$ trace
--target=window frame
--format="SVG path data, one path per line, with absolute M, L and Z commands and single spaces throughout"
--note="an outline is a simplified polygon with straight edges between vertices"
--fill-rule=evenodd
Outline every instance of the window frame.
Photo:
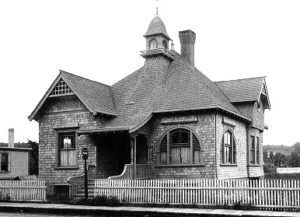
M 201 166 L 204 164 L 200 163 L 193 163 L 195 162 L 194 149 L 194 145 L 193 141 L 194 137 L 197 139 L 199 146 L 199 154 L 199 158 L 198 162 L 201 162 L 201 151 L 202 153 L 201 144 L 198 136 L 192 129 L 185 127 L 178 127 L 170 129 L 164 133 L 159 141 L 157 159 L 158 161 L 157 165 L 160 166 Z M 171 150 L 172 146 L 171 141 L 171 134 L 175 134 L 177 130 L 188 131 L 189 135 L 188 143 L 188 147 L 186 142 L 183 146 L 177 145 L 173 145 L 173 149 L 175 147 L 187 147 L 189 148 L 188 153 L 188 159 L 190 159 L 188 163 L 172 163 L 171 160 Z M 166 140 L 166 151 L 163 152 L 161 151 L 162 147 L 162 143 L 165 138 Z M 162 153 L 166 153 L 166 160 L 163 164 L 162 162 Z
M 250 135 L 249 150 L 249 165 L 257 166 L 261 165 L 261 160 L 260 153 L 261 155 L 260 146 L 261 148 L 260 140 L 260 136 L 254 135 Z
M 56 161 L 55 165 L 56 165 L 55 169 L 79 169 L 78 164 L 78 135 L 77 130 L 73 129 L 61 129 L 63 130 L 58 130 L 56 133 Z M 71 150 L 75 151 L 75 164 L 73 165 L 61 165 L 60 152 L 62 150 Z M 60 148 L 60 136 L 62 136 L 65 134 L 74 134 L 74 143 L 75 143 L 73 148 Z
M 9 173 L 10 171 L 10 153 L 6 151 L 1 151 L 0 154 L 0 173 Z M 7 170 L 3 170 L 1 169 L 2 167 L 2 156 L 3 154 L 7 155 Z
M 158 48 L 158 43 L 156 39 L 155 38 L 151 38 L 153 39 L 149 40 L 149 44 L 148 47 L 149 45 L 149 50 L 156 49 Z M 153 47 L 151 46 L 152 42 L 155 42 L 155 46 Z
M 222 137 L 220 157 L 221 159 L 221 165 L 228 166 L 235 166 L 237 165 L 237 161 L 236 140 L 233 131 L 230 129 L 226 129 L 223 134 Z M 225 137 L 227 137 L 227 135 L 230 135 L 230 141 L 229 145 L 227 142 L 225 145 Z M 229 149 L 227 150 L 230 150 L 225 153 L 225 150 Z M 230 153 L 228 157 L 226 153 Z M 229 159 L 227 162 L 227 158 Z M 228 138 L 227 139 L 228 141 Z

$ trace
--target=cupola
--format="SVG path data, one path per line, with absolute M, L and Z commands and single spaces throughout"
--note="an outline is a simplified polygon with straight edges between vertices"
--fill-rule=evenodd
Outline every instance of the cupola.
M 156 13 L 155 17 L 152 19 L 144 36 L 146 39 L 146 50 L 141 52 L 143 53 L 140 55 L 146 58 L 146 57 L 160 54 L 163 54 L 171 59 L 173 59 L 172 55 L 169 51 L 169 41 L 171 40 L 167 32 L 166 27 L 164 23 L 157 13 Z

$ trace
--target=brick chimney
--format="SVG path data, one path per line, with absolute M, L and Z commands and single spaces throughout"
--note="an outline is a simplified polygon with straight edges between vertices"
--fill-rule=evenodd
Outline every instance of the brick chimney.
M 9 136 L 8 141 L 8 147 L 10 148 L 14 148 L 14 130 L 15 129 L 12 128 L 8 129 L 8 138 Z
M 182 58 L 186 60 L 190 65 L 194 66 L 194 47 L 196 38 L 196 34 L 191 30 L 185 30 L 179 32 L 179 37 L 181 45 L 181 54 Z

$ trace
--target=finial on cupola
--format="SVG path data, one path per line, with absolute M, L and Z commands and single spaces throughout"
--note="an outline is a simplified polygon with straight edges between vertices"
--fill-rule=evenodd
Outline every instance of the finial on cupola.
M 157 1 L 156 12 L 156 16 L 159 16 L 158 9 L 158 0 Z

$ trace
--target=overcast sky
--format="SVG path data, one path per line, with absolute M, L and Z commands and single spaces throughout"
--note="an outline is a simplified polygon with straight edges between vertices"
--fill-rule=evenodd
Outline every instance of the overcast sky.
M 15 128 L 15 142 L 31 140 L 38 141 L 38 122 L 29 122 L 28 117 L 57 75 L 60 69 L 110 85 L 121 79 L 143 65 L 144 61 L 139 52 L 145 49 L 145 41 L 143 35 L 155 14 L 156 0 L 109 0 L 105 1 L 95 0 L 53 0 L 49 1 L 31 0 L 0 1 L 0 71 L 1 75 L 0 94 L 1 103 L 0 110 L 0 142 L 8 142 L 8 128 Z M 300 121 L 299 84 L 300 62 L 300 1 L 272 0 L 205 0 L 159 0 L 159 13 L 167 28 L 167 32 L 174 41 L 176 50 L 180 51 L 178 31 L 191 29 L 197 34 L 195 50 L 195 66 L 213 81 L 235 79 L 260 76 L 267 76 L 266 80 L 272 107 L 271 111 L 266 111 L 266 124 L 270 127 L 264 134 L 264 144 L 291 145 L 300 140 L 299 125 Z

